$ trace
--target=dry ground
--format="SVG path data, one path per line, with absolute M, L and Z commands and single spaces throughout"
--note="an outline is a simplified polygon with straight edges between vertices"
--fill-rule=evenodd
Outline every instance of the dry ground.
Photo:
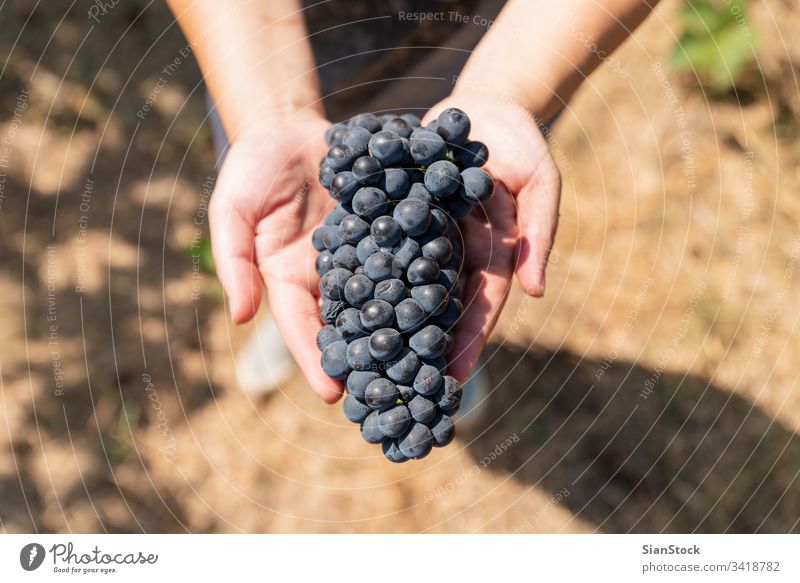
M 377 456 L 339 412 L 314 398 L 301 375 L 267 398 L 252 399 L 238 389 L 231 358 L 254 325 L 235 330 L 226 317 L 219 287 L 208 272 L 194 285 L 189 247 L 203 218 L 202 187 L 215 171 L 198 69 L 186 59 L 169 78 L 145 119 L 136 118 L 163 67 L 186 45 L 161 4 L 122 3 L 94 24 L 87 17 L 88 2 L 65 15 L 58 3 L 7 2 L 0 12 L 4 68 L 0 80 L 0 131 L 9 149 L 0 203 L 0 524 L 5 532 L 53 531 L 380 532 L 797 531 L 800 517 L 800 425 L 798 294 L 800 143 L 796 138 L 800 15 L 795 2 L 751 2 L 754 22 L 761 32 L 760 64 L 739 96 L 710 100 L 689 76 L 674 73 L 665 61 L 675 41 L 677 2 L 667 1 L 617 56 L 619 67 L 602 69 L 582 88 L 552 134 L 552 146 L 565 177 L 561 224 L 544 300 L 513 294 L 485 358 L 494 389 L 487 425 L 418 463 L 393 466 Z M 399 45 L 430 43 L 425 33 L 389 27 L 386 38 Z M 375 62 L 366 74 L 398 63 Z M 404 2 L 388 2 L 380 10 L 394 11 Z M 311 21 L 321 28 L 329 13 Z

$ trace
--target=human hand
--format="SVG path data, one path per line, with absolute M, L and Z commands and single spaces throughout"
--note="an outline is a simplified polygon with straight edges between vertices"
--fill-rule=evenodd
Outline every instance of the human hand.
M 228 298 L 231 317 L 238 324 L 251 320 L 259 308 L 263 283 L 267 289 L 271 312 L 291 352 L 316 392 L 327 402 L 335 402 L 342 393 L 341 385 L 323 373 L 315 337 L 321 326 L 318 314 L 318 276 L 315 270 L 311 233 L 335 203 L 317 180 L 319 161 L 327 152 L 323 134 L 329 123 L 320 115 L 314 113 L 289 118 L 280 126 L 259 128 L 246 131 L 233 144 L 227 154 L 210 205 L 210 219 L 213 255 L 218 275 Z
M 432 108 L 423 121 L 424 126 L 447 107 L 456 107 L 466 112 L 473 124 L 469 139 L 484 142 L 489 150 L 489 160 L 484 167 L 496 180 L 495 194 L 486 204 L 477 207 L 466 217 L 459 222 L 465 250 L 465 259 L 461 276 L 464 281 L 463 301 L 465 310 L 454 331 L 455 342 L 449 357 L 449 373 L 463 381 L 470 375 L 507 298 L 514 272 L 528 296 L 542 297 L 545 286 L 545 269 L 556 231 L 561 187 L 560 174 L 549 151 L 548 145 L 532 116 L 522 107 L 494 96 L 463 93 L 449 97 Z

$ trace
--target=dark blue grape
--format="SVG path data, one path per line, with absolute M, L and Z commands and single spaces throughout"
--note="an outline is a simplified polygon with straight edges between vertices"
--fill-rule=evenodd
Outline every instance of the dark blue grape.
M 321 245 L 321 249 L 318 250 L 326 249 L 332 252 L 336 250 L 343 242 L 337 226 L 329 225 L 324 225 L 315 229 L 315 230 L 312 236 L 312 243 L 315 248 Z
M 321 185 L 325 188 L 329 188 L 334 177 L 336 173 L 327 163 L 320 166 L 318 177 Z
M 373 444 L 381 443 L 385 437 L 378 426 L 378 411 L 373 411 L 363 420 L 361 427 L 361 435 L 366 442 Z
M 458 282 L 459 277 L 459 273 L 455 269 L 449 268 L 441 269 L 439 278 L 438 283 L 442 285 L 450 292 L 454 289 Z
M 378 423 L 380 429 L 386 437 L 393 438 L 398 437 L 404 434 L 412 422 L 411 415 L 408 408 L 404 405 L 397 405 L 384 411 L 379 414 Z
M 407 237 L 402 242 L 396 253 L 394 253 L 395 257 L 403 269 L 406 269 L 414 259 L 421 256 L 421 249 L 418 243 L 412 237 Z
M 421 365 L 419 359 L 414 351 L 404 347 L 396 358 L 386 363 L 386 373 L 388 377 L 397 383 L 403 384 L 407 384 L 413 381 Z
M 407 235 L 414 236 L 422 235 L 427 229 L 430 223 L 431 218 L 430 209 L 427 203 L 416 199 L 407 199 L 398 203 L 393 212 L 393 217 Z
M 328 272 L 334 267 L 333 256 L 329 251 L 323 250 L 317 257 L 315 261 L 315 266 L 317 274 L 321 276 Z
M 428 325 L 413 335 L 409 340 L 409 347 L 421 357 L 427 359 L 441 357 L 445 352 L 447 343 L 446 342 L 444 330 L 434 325 Z
M 369 349 L 369 337 L 361 337 L 352 341 L 347 345 L 346 354 L 346 359 L 351 369 L 360 371 L 367 370 L 377 370 L 378 364 L 376 360 L 371 355 Z
M 367 258 L 364 264 L 366 275 L 376 282 L 393 278 L 399 278 L 402 273 L 402 268 L 394 256 L 390 253 L 382 251 L 378 251 Z
M 344 218 L 349 216 L 353 216 L 352 206 L 348 203 L 338 203 L 325 219 L 325 225 L 339 226 Z
M 369 141 L 372 135 L 367 129 L 360 127 L 350 127 L 344 134 L 342 138 L 342 144 L 351 148 L 360 155 L 366 154 Z
M 320 314 L 323 321 L 327 324 L 334 324 L 337 317 L 347 306 L 343 301 L 336 300 L 332 300 L 328 298 L 323 298 L 320 309 Z
M 357 151 L 347 146 L 340 144 L 331 147 L 325 159 L 325 163 L 335 172 L 338 173 L 348 169 L 353 165 L 359 155 Z
M 371 221 L 387 212 L 388 206 L 388 200 L 384 192 L 377 188 L 371 187 L 361 187 L 355 194 L 352 200 L 352 205 L 355 213 Z
M 380 373 L 373 371 L 355 371 L 350 372 L 346 381 L 347 392 L 360 400 L 364 400 L 366 388 L 371 381 L 381 378 Z
M 420 327 L 427 317 L 426 312 L 419 302 L 411 298 L 406 298 L 395 306 L 395 315 L 398 328 L 403 332 L 410 332 L 415 330 Z
M 432 359 L 423 359 L 422 362 L 423 365 L 430 366 L 441 372 L 443 375 L 446 371 L 448 366 L 446 361 L 444 357 L 439 357 Z
M 346 269 L 340 268 L 334 268 L 322 276 L 320 280 L 319 287 L 321 293 L 323 297 L 335 300 L 340 300 L 344 299 L 344 287 L 348 279 L 353 276 L 352 272 Z
M 366 388 L 364 399 L 371 408 L 377 410 L 385 410 L 395 405 L 399 395 L 396 385 L 388 379 L 384 378 L 380 378 L 370 382 Z
M 415 162 L 423 166 L 429 166 L 435 162 L 444 159 L 446 152 L 446 145 L 442 137 L 433 131 L 419 130 L 415 130 L 412 134 L 410 140 L 410 149 L 411 155 Z
M 445 329 L 449 329 L 453 328 L 460 318 L 463 312 L 463 304 L 458 298 L 450 297 L 448 304 L 444 311 L 436 317 L 435 324 Z
M 447 415 L 451 415 L 458 411 L 462 395 L 462 388 L 456 379 L 451 376 L 445 375 L 443 378 L 443 385 L 434 397 L 435 402 L 440 410 Z
M 408 125 L 413 128 L 417 128 L 420 127 L 421 122 L 419 117 L 414 114 L 409 113 L 405 113 L 400 116 L 400 118 L 407 122 Z
M 394 309 L 392 305 L 382 300 L 377 300 L 373 299 L 368 301 L 361 307 L 360 314 L 362 325 L 368 330 L 373 331 L 382 328 L 390 327 L 394 321 Z
M 316 338 L 317 347 L 322 351 L 329 345 L 334 342 L 342 340 L 341 336 L 338 333 L 333 325 L 324 325 L 319 331 Z
M 343 401 L 343 408 L 345 416 L 348 420 L 354 423 L 362 423 L 372 411 L 372 409 L 364 403 L 360 401 L 353 396 L 348 394 L 345 397 Z
M 413 387 L 409 385 L 398 384 L 397 387 L 400 394 L 401 399 L 407 402 L 414 398 L 417 394 Z
M 344 289 L 344 298 L 350 305 L 360 309 L 368 300 L 372 299 L 375 286 L 373 281 L 364 274 L 355 274 L 346 282 Z
M 452 419 L 447 415 L 440 415 L 430 426 L 431 431 L 434 441 L 434 445 L 437 447 L 443 447 L 449 444 L 453 439 L 455 435 L 455 428 Z
M 435 283 L 440 275 L 440 268 L 438 263 L 433 258 L 427 257 L 421 257 L 414 260 L 407 268 L 407 280 L 413 285 L 421 285 Z
M 349 170 L 343 170 L 335 175 L 331 182 L 330 189 L 330 193 L 333 198 L 342 202 L 349 203 L 360 187 L 360 185 L 354 174 Z
M 385 457 L 390 461 L 396 463 L 402 463 L 408 461 L 408 458 L 404 456 L 394 440 L 384 439 L 382 442 L 382 450 Z
M 373 135 L 369 142 L 369 152 L 371 156 L 379 161 L 382 166 L 390 166 L 401 161 L 404 156 L 403 144 L 399 135 L 391 131 L 383 130 Z
M 403 347 L 403 340 L 400 332 L 392 328 L 382 328 L 375 331 L 370 335 L 369 344 L 370 352 L 375 359 L 381 361 L 388 361 L 396 357 Z
M 370 233 L 375 241 L 380 246 L 393 246 L 400 242 L 402 231 L 398 223 L 390 216 L 385 215 L 377 218 L 372 222 L 370 229 Z
M 363 265 L 370 256 L 376 252 L 380 251 L 380 247 L 378 245 L 370 235 L 368 235 L 361 240 L 360 240 L 357 246 L 357 255 L 359 260 Z
M 437 412 L 436 403 L 419 394 L 409 401 L 407 406 L 412 418 L 417 422 L 427 425 L 433 420 Z
M 431 208 L 431 222 L 427 230 L 424 234 L 425 239 L 426 238 L 436 237 L 438 235 L 447 236 L 449 232 L 449 222 L 447 214 L 442 210 L 438 208 Z
M 364 128 L 372 133 L 380 131 L 382 124 L 378 117 L 370 113 L 362 113 L 352 117 L 351 122 L 352 126 Z
M 361 156 L 352 163 L 352 171 L 357 180 L 363 185 L 374 184 L 379 182 L 383 176 L 383 169 L 381 164 L 376 158 L 369 156 Z
M 389 200 L 400 200 L 406 197 L 409 191 L 410 185 L 410 181 L 407 172 L 400 168 L 386 168 L 382 178 L 378 183 L 378 187 L 385 192 Z
M 404 283 L 398 279 L 387 279 L 376 284 L 374 290 L 374 298 L 376 299 L 385 301 L 395 306 L 406 297 L 406 288 Z
M 483 168 L 471 167 L 462 171 L 460 176 L 461 182 L 457 191 L 459 196 L 466 202 L 474 205 L 487 202 L 493 194 L 495 185 L 493 179 Z
M 337 380 L 341 380 L 345 379 L 350 371 L 350 367 L 346 355 L 349 346 L 344 340 L 332 342 L 322 351 L 321 360 L 321 365 L 324 372 L 333 379 Z
M 448 262 L 452 256 L 453 252 L 453 248 L 452 244 L 448 238 L 440 236 L 424 244 L 421 248 L 423 256 L 433 258 L 441 265 L 442 265 Z
M 477 141 L 467 141 L 457 152 L 459 163 L 462 168 L 475 167 L 480 167 L 487 163 L 489 154 L 487 146 L 481 142 Z
M 370 225 L 354 213 L 343 218 L 339 225 L 340 234 L 345 242 L 355 245 L 370 233 Z
M 442 385 L 443 380 L 441 374 L 437 368 L 430 365 L 426 364 L 421 366 L 413 382 L 413 387 L 416 392 L 424 396 L 434 395 L 439 390 Z
M 335 123 L 328 128 L 325 133 L 325 139 L 326 143 L 329 147 L 338 144 L 340 144 L 344 135 L 348 129 L 344 124 L 339 123 Z
M 336 324 L 336 329 L 342 339 L 349 343 L 354 340 L 368 335 L 368 331 L 364 329 L 361 323 L 359 310 L 355 308 L 347 308 L 337 317 Z
M 402 454 L 408 458 L 421 459 L 430 453 L 433 445 L 433 437 L 431 431 L 426 425 L 415 422 L 407 433 L 398 440 L 398 447 Z
M 355 246 L 348 244 L 343 244 L 333 253 L 333 264 L 335 267 L 344 268 L 352 272 L 355 269 L 360 265 Z
M 428 315 L 436 316 L 442 313 L 446 308 L 449 296 L 446 289 L 441 284 L 417 285 L 411 288 L 411 297 L 419 303 Z
M 462 196 L 458 195 L 449 197 L 443 203 L 443 205 L 451 216 L 457 219 L 464 218 L 472 211 L 473 207 L 471 203 L 466 202 Z
M 419 200 L 429 205 L 434 203 L 434 196 L 430 193 L 422 182 L 415 182 L 411 184 L 406 198 Z
M 468 116 L 462 110 L 455 108 L 448 108 L 441 112 L 437 119 L 437 131 L 444 139 L 448 143 L 459 146 L 466 142 L 471 128 L 471 122 Z
M 312 234 L 312 247 L 319 252 L 325 250 L 324 237 L 326 230 L 330 225 L 325 225 L 316 228 Z
M 455 164 L 446 160 L 440 160 L 429 166 L 426 171 L 424 181 L 425 188 L 435 197 L 446 197 L 452 194 L 458 189 L 461 178 L 458 168 Z
M 403 138 L 409 138 L 413 130 L 413 129 L 406 120 L 400 117 L 395 117 L 384 123 L 382 128 L 383 130 L 392 132 Z

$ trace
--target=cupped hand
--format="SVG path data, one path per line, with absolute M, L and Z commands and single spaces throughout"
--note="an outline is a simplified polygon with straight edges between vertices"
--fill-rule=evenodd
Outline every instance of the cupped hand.
M 210 219 L 213 255 L 218 275 L 228 298 L 231 317 L 237 323 L 244 323 L 254 316 L 261 302 L 262 281 L 266 288 L 272 314 L 291 352 L 316 392 L 327 402 L 335 402 L 342 393 L 341 384 L 330 379 L 321 369 L 319 352 L 316 345 L 316 335 L 320 327 L 318 303 L 318 278 L 314 264 L 315 252 L 311 244 L 311 233 L 335 204 L 318 180 L 319 161 L 327 152 L 323 134 L 329 123 L 316 113 L 288 118 L 281 126 L 253 129 L 240 136 L 227 153 L 210 205 Z
M 484 167 L 496 180 L 495 195 L 486 203 L 476 208 L 459 223 L 464 244 L 463 291 L 464 312 L 454 331 L 455 343 L 448 357 L 450 361 L 449 373 L 463 381 L 469 376 L 496 322 L 507 297 L 514 272 L 528 296 L 540 297 L 544 294 L 546 265 L 556 232 L 561 185 L 560 173 L 550 153 L 548 145 L 533 117 L 522 107 L 497 96 L 463 94 L 451 96 L 433 107 L 423 121 L 424 126 L 447 107 L 456 107 L 466 112 L 473 124 L 469 139 L 484 142 L 489 150 L 489 160 Z

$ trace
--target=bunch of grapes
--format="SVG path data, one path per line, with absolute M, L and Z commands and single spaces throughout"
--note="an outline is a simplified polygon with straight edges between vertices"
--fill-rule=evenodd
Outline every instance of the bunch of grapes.
M 339 203 L 313 233 L 312 243 L 319 252 L 315 268 L 320 276 L 321 318 L 325 324 L 317 336 L 323 370 L 333 379 L 344 381 L 347 392 L 344 401 L 344 416 L 361 426 L 361 434 L 368 443 L 381 444 L 385 456 L 394 463 L 426 457 L 434 446 L 445 446 L 455 437 L 452 416 L 458 409 L 463 389 L 447 371 L 446 357 L 454 342 L 452 330 L 463 311 L 459 279 L 464 251 L 455 219 L 463 217 L 477 204 L 485 203 L 494 193 L 494 181 L 483 168 L 489 154 L 484 143 L 468 140 L 471 124 L 466 113 L 451 107 L 424 128 L 414 114 L 376 116 L 368 113 L 355 116 L 344 124 L 333 124 L 325 134 L 330 150 L 320 165 L 319 181 Z

